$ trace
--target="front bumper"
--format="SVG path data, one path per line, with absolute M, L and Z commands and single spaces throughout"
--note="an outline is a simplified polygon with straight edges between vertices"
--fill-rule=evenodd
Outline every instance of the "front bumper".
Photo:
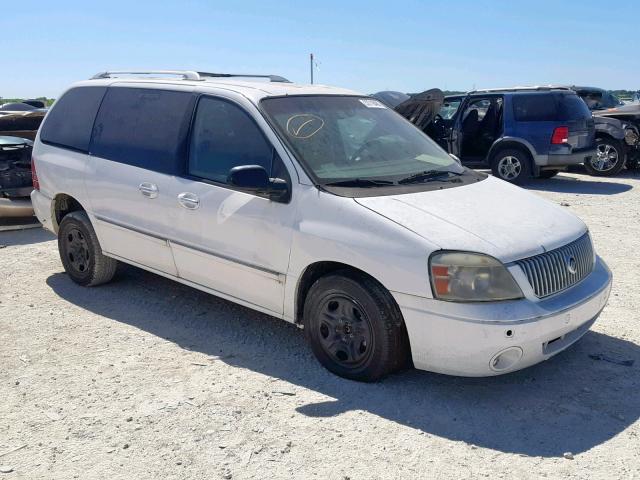
M 523 299 L 514 301 L 485 303 L 454 303 L 396 293 L 392 293 L 402 311 L 409 336 L 413 361 L 416 368 L 440 373 L 463 376 L 489 376 L 503 374 L 530 366 L 547 359 L 565 349 L 581 338 L 595 321 L 606 303 L 610 294 L 612 275 L 605 263 L 599 257 L 592 273 L 578 284 L 562 292 L 544 299 Z
M 34 215 L 34 211 L 29 197 L 24 198 L 20 197 L 21 198 L 0 198 L 0 218 L 11 217 L 30 217 Z

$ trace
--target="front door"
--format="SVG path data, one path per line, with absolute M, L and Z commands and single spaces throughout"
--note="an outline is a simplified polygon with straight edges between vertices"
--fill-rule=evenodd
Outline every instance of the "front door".
M 278 203 L 265 197 L 231 188 L 227 183 L 227 177 L 231 168 L 244 165 L 262 165 L 272 177 L 285 179 L 291 184 L 289 173 L 264 131 L 245 110 L 250 104 L 243 107 L 229 100 L 218 97 L 202 96 L 199 100 L 191 129 L 187 174 L 173 180 L 171 192 L 175 203 L 170 220 L 173 227 L 171 246 L 180 277 L 273 314 L 281 315 L 283 311 L 284 287 L 288 265 L 295 209 L 294 202 Z

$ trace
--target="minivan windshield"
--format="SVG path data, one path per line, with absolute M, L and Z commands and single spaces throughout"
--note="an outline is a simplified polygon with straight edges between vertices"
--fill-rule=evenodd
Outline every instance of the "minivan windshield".
M 320 95 L 316 96 L 294 96 L 269 98 L 262 101 L 263 109 L 290 145 L 299 159 L 311 172 L 318 184 L 325 185 L 342 185 L 356 188 L 379 187 L 429 181 L 462 174 L 465 170 L 433 141 L 409 122 L 377 100 L 369 97 Z

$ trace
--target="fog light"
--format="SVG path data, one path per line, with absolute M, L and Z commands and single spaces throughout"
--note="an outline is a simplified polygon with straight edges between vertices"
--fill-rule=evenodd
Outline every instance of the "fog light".
M 498 353 L 491 359 L 490 364 L 490 368 L 495 371 L 498 372 L 507 370 L 514 366 L 521 359 L 523 355 L 523 350 L 519 347 L 510 347 Z

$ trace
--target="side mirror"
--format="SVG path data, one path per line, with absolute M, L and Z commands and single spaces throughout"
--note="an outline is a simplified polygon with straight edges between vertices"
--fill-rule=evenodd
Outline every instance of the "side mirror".
M 235 167 L 231 169 L 227 177 L 227 183 L 232 186 L 258 194 L 266 195 L 270 200 L 278 202 L 288 202 L 290 195 L 288 183 L 285 180 L 277 178 L 271 179 L 264 167 L 257 165 L 245 165 Z
M 239 188 L 254 191 L 265 191 L 269 188 L 270 180 L 266 171 L 262 166 L 256 165 L 245 165 L 235 167 L 230 170 L 227 179 L 228 184 Z

